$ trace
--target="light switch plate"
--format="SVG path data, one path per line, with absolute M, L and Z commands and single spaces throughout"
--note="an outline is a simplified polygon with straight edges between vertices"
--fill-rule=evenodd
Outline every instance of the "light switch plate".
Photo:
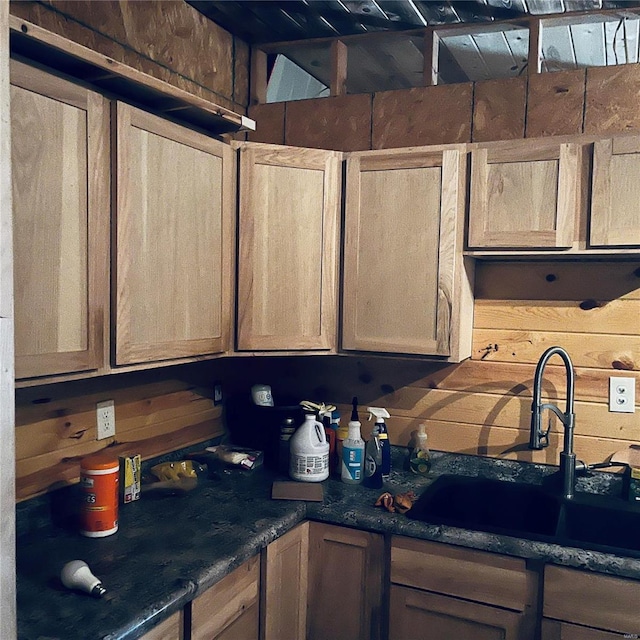
M 631 377 L 609 377 L 609 412 L 635 413 L 635 378 Z

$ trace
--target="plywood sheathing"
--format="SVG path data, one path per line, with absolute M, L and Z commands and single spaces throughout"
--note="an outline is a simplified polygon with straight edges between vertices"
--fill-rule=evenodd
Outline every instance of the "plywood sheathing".
M 284 144 L 285 140 L 284 124 L 285 120 L 285 102 L 261 104 L 250 106 L 248 110 L 248 116 L 260 124 L 256 128 L 256 130 L 249 133 L 248 136 L 249 141 L 276 144 Z
M 527 78 L 523 77 L 507 78 L 479 82 L 475 82 L 473 115 L 472 141 L 479 142 L 524 138 L 527 85 Z
M 471 117 L 473 93 L 472 83 L 465 83 L 381 92 L 374 94 L 373 107 L 372 149 L 377 149 L 447 143 L 463 143 L 471 141 Z
M 582 133 L 586 72 L 585 68 L 551 73 L 529 75 L 528 81 L 526 127 L 526 137 L 539 137 L 551 135 L 569 135 Z
M 248 96 L 248 85 L 234 89 L 234 37 L 181 0 L 122 2 L 107 0 L 96 2 L 88 0 L 49 0 L 45 2 L 32 2 L 16 1 L 11 3 L 11 14 L 28 21 L 184 90 L 233 110 L 248 103 L 234 103 L 235 94 Z M 242 74 L 237 74 L 240 81 L 247 83 Z
M 295 146 L 302 146 L 342 151 L 353 151 L 371 149 L 371 94 L 356 94 L 352 95 L 288 102 L 286 108 L 285 135 L 285 144 Z
M 640 129 L 640 111 L 638 107 L 640 100 L 640 66 L 635 64 L 611 67 L 591 68 L 587 69 L 586 92 L 586 104 L 584 132 L 590 134 L 631 131 Z

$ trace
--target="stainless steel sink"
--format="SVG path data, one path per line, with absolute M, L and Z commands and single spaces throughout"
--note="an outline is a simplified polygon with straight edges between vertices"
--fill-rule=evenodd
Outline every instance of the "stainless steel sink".
M 515 482 L 450 475 L 444 475 L 439 477 L 425 490 L 408 513 L 407 517 L 429 523 L 450 525 L 462 528 L 549 542 L 636 557 L 640 557 L 640 507 L 616 497 L 579 493 L 569 500 L 547 487 Z

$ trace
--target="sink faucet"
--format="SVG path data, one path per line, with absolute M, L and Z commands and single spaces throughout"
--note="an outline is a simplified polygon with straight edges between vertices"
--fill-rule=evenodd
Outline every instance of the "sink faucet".
M 564 446 L 560 456 L 559 470 L 562 478 L 562 486 L 563 496 L 569 499 L 575 496 L 576 455 L 573 451 L 573 437 L 575 417 L 574 410 L 574 396 L 575 374 L 572 362 L 567 352 L 561 347 L 555 346 L 546 350 L 539 359 L 536 369 L 534 379 L 531 426 L 529 447 L 536 450 L 540 450 L 549 445 L 548 435 L 549 429 L 542 431 L 542 414 L 545 409 L 550 410 L 557 415 L 564 428 Z M 554 354 L 560 356 L 564 362 L 566 370 L 566 404 L 564 413 L 554 404 L 547 403 L 541 404 L 541 389 L 544 370 L 548 361 Z

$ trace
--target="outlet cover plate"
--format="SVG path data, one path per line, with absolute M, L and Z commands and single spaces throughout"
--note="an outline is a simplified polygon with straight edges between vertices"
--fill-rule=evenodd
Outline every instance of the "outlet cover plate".
M 115 436 L 115 408 L 113 400 L 108 400 L 106 401 L 97 403 L 96 408 L 97 430 L 97 440 L 100 440 Z
M 609 412 L 635 413 L 635 378 L 631 377 L 609 377 Z

